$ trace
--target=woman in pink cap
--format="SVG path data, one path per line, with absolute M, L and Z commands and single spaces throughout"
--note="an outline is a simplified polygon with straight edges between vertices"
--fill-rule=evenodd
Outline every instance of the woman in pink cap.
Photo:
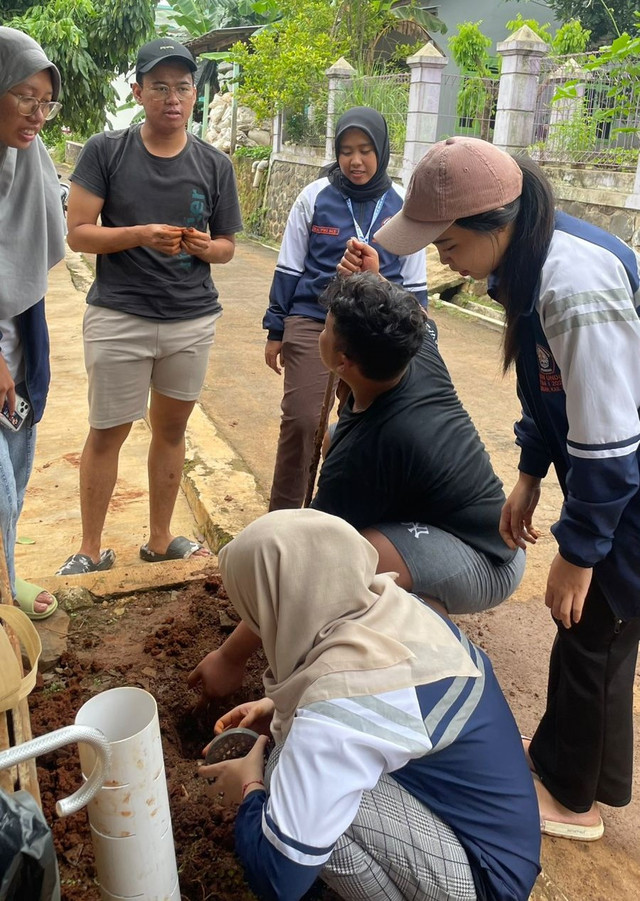
M 383 248 L 404 255 L 434 242 L 444 263 L 464 275 L 489 280 L 489 293 L 505 308 L 504 370 L 515 364 L 523 413 L 514 430 L 521 451 L 518 482 L 504 505 L 500 532 L 509 547 L 533 545 L 539 535 L 532 523 L 542 480 L 553 462 L 564 496 L 560 517 L 551 529 L 559 547 L 549 573 L 545 599 L 558 628 L 552 652 L 546 710 L 527 750 L 536 781 L 543 833 L 586 841 L 601 838 L 604 828 L 597 802 L 624 807 L 631 799 L 633 751 L 633 687 L 640 629 L 640 336 L 640 279 L 638 257 L 622 241 L 592 225 L 555 210 L 551 187 L 538 167 L 476 138 L 454 137 L 434 145 L 415 169 L 402 210 L 374 235 Z M 352 240 L 338 268 L 343 276 L 360 269 L 376 270 L 375 250 Z

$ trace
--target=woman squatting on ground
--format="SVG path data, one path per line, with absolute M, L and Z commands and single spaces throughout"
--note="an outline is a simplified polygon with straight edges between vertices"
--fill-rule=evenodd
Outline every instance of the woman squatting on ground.
M 250 726 L 272 735 L 276 743 L 263 774 L 266 737 L 260 737 L 248 756 L 201 767 L 213 800 L 227 807 L 240 803 L 236 823 L 236 847 L 251 887 L 261 899 L 301 899 L 318 876 L 344 899 L 391 901 L 437 899 L 441 901 L 526 901 L 539 871 L 540 830 L 534 789 L 515 723 L 486 656 L 451 623 L 396 584 L 394 574 L 376 574 L 377 552 L 354 528 L 339 518 L 314 510 L 273 511 L 251 524 L 220 552 L 220 570 L 228 595 L 245 624 L 261 638 L 268 664 L 264 677 L 266 699 L 234 708 L 215 727 Z

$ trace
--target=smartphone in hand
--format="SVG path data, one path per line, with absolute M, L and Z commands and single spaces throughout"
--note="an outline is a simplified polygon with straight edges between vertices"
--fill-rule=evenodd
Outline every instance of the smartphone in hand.
M 9 405 L 6 399 L 0 411 L 0 425 L 15 432 L 17 432 L 22 426 L 27 417 L 30 410 L 30 403 L 16 393 L 15 398 L 15 409 L 12 415 L 9 412 Z

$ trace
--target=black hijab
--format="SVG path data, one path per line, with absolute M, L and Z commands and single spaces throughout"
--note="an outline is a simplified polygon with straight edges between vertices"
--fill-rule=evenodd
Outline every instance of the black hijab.
M 387 125 L 382 115 L 375 110 L 367 107 L 353 107 L 342 115 L 336 125 L 334 144 L 336 160 L 322 170 L 321 175 L 328 177 L 330 183 L 346 196 L 354 201 L 363 202 L 379 198 L 391 187 L 392 183 L 387 171 L 390 155 L 390 150 Z M 377 169 L 370 181 L 363 185 L 355 185 L 342 174 L 337 160 L 339 152 L 340 139 L 349 128 L 358 128 L 370 138 L 374 146 L 377 160 Z

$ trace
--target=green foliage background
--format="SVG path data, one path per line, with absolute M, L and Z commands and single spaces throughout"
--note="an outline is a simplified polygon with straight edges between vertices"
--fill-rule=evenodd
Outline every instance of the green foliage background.
M 547 0 L 546 4 L 555 14 L 558 20 L 565 23 L 573 19 L 578 19 L 584 28 L 590 30 L 591 36 L 590 47 L 598 47 L 611 41 L 618 34 L 625 32 L 633 33 L 635 26 L 634 12 L 638 9 L 638 0 Z
M 60 126 L 66 126 L 81 138 L 103 129 L 106 119 L 106 110 L 113 111 L 117 101 L 111 83 L 116 75 L 127 72 L 139 46 L 153 36 L 155 0 L 50 0 L 36 4 L 23 0 L 0 0 L 0 20 L 2 24 L 22 30 L 40 43 L 49 57 L 61 69 L 63 113 L 42 133 L 51 142 L 59 134 Z

